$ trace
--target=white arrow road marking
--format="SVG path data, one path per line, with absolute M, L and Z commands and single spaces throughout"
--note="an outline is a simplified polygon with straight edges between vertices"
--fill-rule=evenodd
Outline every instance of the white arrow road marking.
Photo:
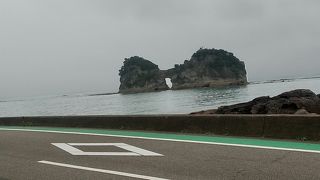
M 51 165 L 63 167 L 75 169 L 85 170 L 90 171 L 103 173 L 108 174 L 123 176 L 134 178 L 149 180 L 168 180 L 170 179 L 159 178 L 150 176 L 146 176 L 142 175 L 128 173 L 116 171 L 100 169 L 87 167 L 74 165 L 61 163 L 53 162 L 42 160 L 43 161 L 38 161 L 38 163 L 46 164 Z
M 101 156 L 163 156 L 163 155 L 140 148 L 130 145 L 123 143 L 53 143 L 51 144 L 73 155 L 78 155 Z M 127 150 L 129 152 L 85 152 L 81 150 L 74 147 L 75 146 L 115 146 L 119 148 Z

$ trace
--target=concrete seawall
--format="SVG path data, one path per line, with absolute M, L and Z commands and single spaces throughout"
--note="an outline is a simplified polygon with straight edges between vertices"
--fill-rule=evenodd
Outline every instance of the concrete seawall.
M 184 133 L 209 134 L 237 136 L 252 137 L 265 137 L 267 138 L 309 140 L 316 141 L 320 140 L 320 115 L 212 115 L 208 116 L 200 115 L 195 116 L 185 115 L 139 115 L 135 116 L 61 116 L 25 117 L 6 117 L 0 118 L 0 126 L 34 126 L 57 127 L 97 128 L 104 129 L 142 130 L 145 131 L 156 131 Z

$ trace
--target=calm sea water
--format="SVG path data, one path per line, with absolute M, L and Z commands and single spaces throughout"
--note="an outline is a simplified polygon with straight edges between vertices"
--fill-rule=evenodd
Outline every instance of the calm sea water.
M 279 94 L 285 91 L 301 88 L 310 89 L 319 95 L 320 91 L 320 78 L 312 79 L 301 79 L 283 82 L 250 84 L 242 87 L 214 88 L 206 88 L 174 91 L 170 90 L 161 92 L 134 94 L 124 95 L 119 94 L 99 96 L 89 96 L 81 95 L 25 99 L 27 100 L 0 102 L 0 117 L 25 116 L 75 115 L 122 115 L 145 114 L 174 114 L 187 113 L 214 108 L 225 105 L 248 101 L 259 96 L 267 95 L 272 96 Z

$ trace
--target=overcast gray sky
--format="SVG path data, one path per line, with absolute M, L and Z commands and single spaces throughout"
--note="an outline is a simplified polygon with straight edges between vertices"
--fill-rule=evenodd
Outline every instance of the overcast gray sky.
M 125 57 L 136 55 L 142 56 L 159 65 L 161 69 L 166 69 L 189 58 L 195 51 L 201 47 L 224 49 L 232 52 L 240 59 L 246 63 L 248 75 L 250 81 L 302 76 L 310 76 L 319 74 L 320 62 L 320 0 L 315 0 L 0 0 L 0 97 L 17 97 L 56 94 L 66 94 L 80 92 L 108 92 L 117 91 L 119 84 L 118 71 Z

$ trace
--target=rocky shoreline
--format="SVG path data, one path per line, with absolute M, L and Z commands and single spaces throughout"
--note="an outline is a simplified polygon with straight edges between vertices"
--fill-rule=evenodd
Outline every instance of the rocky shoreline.
M 283 93 L 274 97 L 264 96 L 256 98 L 251 101 L 243 103 L 236 104 L 228 106 L 222 106 L 217 109 L 214 109 L 197 112 L 191 113 L 192 115 L 215 114 L 320 114 L 320 94 L 316 95 L 315 93 L 310 90 L 306 89 L 299 89 Z

